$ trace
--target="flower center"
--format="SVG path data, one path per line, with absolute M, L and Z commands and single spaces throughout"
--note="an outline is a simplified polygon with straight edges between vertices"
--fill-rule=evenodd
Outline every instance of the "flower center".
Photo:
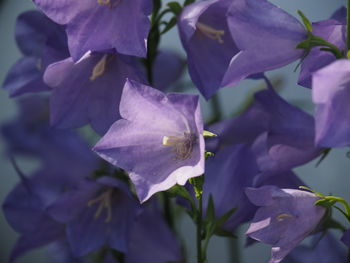
M 196 135 L 185 132 L 184 134 L 185 135 L 180 137 L 176 136 L 164 136 L 163 139 L 162 143 L 164 146 L 168 146 L 172 147 L 172 151 L 175 152 L 175 159 L 178 160 L 185 160 L 190 158 L 192 153 L 193 147 L 196 141 Z
M 98 62 L 94 67 L 92 71 L 91 75 L 89 79 L 92 81 L 96 80 L 96 79 L 104 74 L 107 68 L 107 65 L 109 61 L 109 55 L 107 54 L 105 54 Z
M 112 8 L 118 5 L 121 0 L 115 0 L 117 1 L 111 0 L 97 0 L 97 3 L 100 5 L 105 5 L 109 7 L 110 8 Z
M 94 216 L 95 219 L 99 218 L 105 208 L 106 210 L 106 214 L 105 223 L 109 223 L 111 221 L 112 217 L 111 198 L 113 192 L 113 188 L 108 188 L 108 189 L 95 199 L 89 201 L 87 205 L 90 207 L 96 204 L 98 204 L 98 206 Z
M 224 30 L 218 30 L 211 27 L 202 23 L 198 22 L 197 21 L 197 25 L 196 25 L 198 30 L 207 37 L 214 40 L 218 41 L 218 43 L 223 44 L 224 42 L 224 40 L 222 38 L 225 32 Z

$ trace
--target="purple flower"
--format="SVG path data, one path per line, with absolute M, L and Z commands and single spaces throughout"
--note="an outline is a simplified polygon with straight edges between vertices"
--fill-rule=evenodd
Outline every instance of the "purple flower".
M 157 208 L 155 205 L 144 208 L 134 221 L 129 240 L 128 252 L 125 257 L 125 263 L 137 263 L 141 262 L 146 263 L 154 263 L 177 262 L 181 261 L 181 249 L 178 242 L 164 220 L 164 217 Z
M 306 237 L 312 233 L 318 225 L 325 214 L 326 209 L 322 207 L 313 205 L 319 198 L 313 194 L 305 191 L 290 189 L 282 189 L 272 186 L 265 186 L 258 188 L 247 188 L 246 193 L 251 202 L 255 205 L 260 207 L 256 213 L 254 218 L 247 231 L 247 235 L 252 238 L 261 242 L 273 245 L 270 263 L 278 263 L 295 247 Z
M 303 27 L 296 19 L 280 9 L 266 1 L 256 0 L 237 0 L 231 1 L 217 0 L 215 1 L 206 1 L 195 3 L 183 9 L 179 22 L 179 29 L 182 42 L 188 56 L 189 71 L 193 81 L 204 96 L 208 99 L 220 88 L 230 85 L 236 85 L 241 80 L 249 76 L 286 65 L 301 57 L 303 52 L 296 49 L 297 44 L 307 37 Z
M 273 90 L 271 89 L 255 93 L 255 101 L 247 110 L 238 116 L 213 125 L 208 129 L 219 135 L 218 142 L 212 144 L 213 152 L 233 144 L 248 143 L 253 144 L 252 148 L 256 157 L 260 171 L 269 174 L 278 173 L 289 170 L 295 167 L 303 164 L 315 158 L 321 153 L 321 149 L 314 145 L 314 119 L 310 115 L 291 105 L 282 98 Z
M 312 241 L 310 246 L 302 245 L 295 248 L 282 262 L 285 263 L 308 263 L 312 262 L 325 263 L 343 263 L 347 262 L 347 255 L 346 251 L 339 241 L 329 232 L 325 233 L 321 233 L 313 237 Z
M 239 51 L 236 46 L 229 31 L 225 15 L 228 9 L 230 2 L 218 0 L 216 1 L 205 1 L 194 3 L 184 8 L 179 20 L 179 28 L 180 36 L 188 57 L 188 62 L 189 72 L 193 82 L 200 91 L 206 98 L 210 98 L 219 88 L 224 86 L 221 83 L 224 75 L 229 65 L 231 58 Z
M 250 75 L 278 68 L 288 64 L 301 57 L 304 51 L 296 49 L 297 44 L 306 38 L 306 32 L 304 28 L 298 20 L 281 9 L 265 0 L 236 0 L 233 1 L 227 14 L 228 27 L 240 52 L 231 59 L 229 67 L 222 82 L 223 85 L 235 85 L 241 80 Z
M 34 0 L 38 7 L 42 9 L 45 14 L 58 24 L 66 25 L 66 30 L 68 37 L 69 50 L 75 62 L 84 54 L 89 51 L 103 51 L 115 48 L 118 53 L 136 56 L 146 56 L 146 45 L 149 28 L 149 20 L 147 16 L 151 13 L 152 4 L 150 0 L 130 0 L 126 1 L 120 0 L 85 0 L 84 3 L 73 0 L 60 0 L 56 1 Z
M 127 79 L 123 92 L 119 110 L 123 119 L 114 123 L 106 134 L 96 145 L 94 149 L 100 156 L 109 162 L 129 172 L 129 176 L 135 185 L 138 196 L 141 202 L 145 201 L 157 192 L 166 190 L 177 184 L 184 185 L 189 178 L 202 175 L 204 171 L 204 140 L 202 135 L 203 129 L 198 96 L 173 93 L 166 95 L 159 91 Z
M 15 231 L 19 233 L 20 235 L 13 248 L 10 257 L 10 262 L 14 262 L 18 258 L 30 250 L 43 246 L 64 238 L 64 225 L 53 220 L 46 212 L 47 207 L 59 194 L 63 189 L 69 187 L 72 182 L 61 177 L 65 174 L 59 173 L 60 181 L 55 173 L 45 169 L 35 173 L 35 174 L 29 178 L 23 177 L 21 183 L 16 186 L 8 195 L 5 200 L 2 207 L 7 221 Z
M 321 153 L 321 149 L 315 146 L 314 142 L 315 134 L 315 126 L 313 117 L 285 101 L 275 91 L 271 90 L 259 92 L 255 96 L 256 102 L 268 117 L 269 126 L 267 130 L 256 138 L 253 147 L 257 160 L 259 166 L 262 171 L 271 173 L 281 171 L 287 171 L 293 168 L 306 163 L 315 158 Z
M 281 187 L 296 188 L 304 184 L 293 172 L 289 171 L 266 175 L 262 175 L 257 164 L 254 154 L 249 144 L 232 145 L 218 151 L 215 156 L 207 160 L 206 165 L 205 182 L 203 192 L 203 198 L 205 205 L 211 194 L 214 202 L 216 213 L 218 217 L 222 216 L 233 208 L 237 208 L 236 212 L 227 220 L 223 226 L 227 231 L 234 231 L 239 224 L 246 222 L 252 218 L 257 208 L 250 203 L 244 192 L 245 187 L 256 187 L 267 184 Z
M 180 78 L 184 71 L 185 63 L 184 59 L 175 52 L 168 50 L 160 50 L 157 55 L 154 62 L 153 69 L 153 77 L 154 87 L 158 89 L 163 91 L 168 89 Z
M 350 112 L 349 102 L 350 96 L 350 61 L 346 59 L 342 59 L 336 61 L 313 74 L 313 82 L 312 97 L 313 101 L 316 105 L 315 122 L 316 120 L 316 145 L 323 147 L 344 147 L 350 144 L 350 127 L 348 119 Z
M 350 229 L 348 229 L 343 235 L 341 239 L 341 240 L 346 246 L 350 248 Z
M 343 8 L 340 8 L 333 16 L 331 20 L 320 21 L 312 24 L 313 30 L 313 34 L 322 38 L 338 47 L 340 50 L 344 50 L 345 48 L 346 39 L 345 28 L 346 21 L 342 21 L 345 19 L 346 15 L 343 18 Z M 331 63 L 337 59 L 332 53 L 325 51 L 320 50 L 320 47 L 314 47 L 303 61 L 301 65 L 301 71 L 299 77 L 298 84 L 307 88 L 311 88 L 312 84 L 312 74 L 323 67 Z
M 63 128 L 77 128 L 90 123 L 94 130 L 102 136 L 108 129 L 120 116 L 118 111 L 119 103 L 123 86 L 127 77 L 142 81 L 141 74 L 138 63 L 131 57 L 118 54 L 93 54 L 88 52 L 82 59 L 75 63 L 72 58 L 69 58 L 51 65 L 47 69 L 44 76 L 45 82 L 53 89 L 50 102 L 51 112 L 51 123 L 54 127 Z
M 24 93 L 44 91 L 49 90 L 49 87 L 43 82 L 42 77 L 45 70 L 48 65 L 54 62 L 65 58 L 69 56 L 65 32 L 63 27 L 54 23 L 43 14 L 37 11 L 28 11 L 21 14 L 17 19 L 15 35 L 17 44 L 24 57 L 17 61 L 15 65 L 13 65 L 5 79 L 3 86 L 10 94 L 10 96 L 17 96 Z
M 47 208 L 49 213 L 56 221 L 67 224 L 66 232 L 68 241 L 74 255 L 77 256 L 82 256 L 97 249 L 106 244 L 114 249 L 125 252 L 127 251 L 127 242 L 130 229 L 138 208 L 136 200 L 132 196 L 126 185 L 119 181 L 110 177 L 102 177 L 95 182 L 90 180 L 82 181 L 76 188 L 63 194 L 53 203 Z
M 88 174 L 97 167 L 98 158 L 92 153 L 87 143 L 75 133 L 71 131 L 53 129 L 48 122 L 48 101 L 46 97 L 36 96 L 27 96 L 18 100 L 19 108 L 19 116 L 14 120 L 1 125 L 1 133 L 4 137 L 6 142 L 6 155 L 19 155 L 27 157 L 35 157 L 40 161 L 43 167 L 58 174 L 62 173 L 71 175 L 66 177 L 62 177 L 61 180 L 65 178 L 82 178 L 79 174 L 84 175 Z M 64 169 L 68 167 L 71 169 Z

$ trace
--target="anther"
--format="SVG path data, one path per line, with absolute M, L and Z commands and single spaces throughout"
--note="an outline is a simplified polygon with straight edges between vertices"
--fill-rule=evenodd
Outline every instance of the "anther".
M 197 25 L 196 25 L 199 31 L 205 35 L 205 36 L 209 38 L 217 41 L 221 44 L 225 42 L 224 41 L 222 38 L 225 32 L 224 30 L 217 30 L 209 26 L 199 22 L 197 22 Z

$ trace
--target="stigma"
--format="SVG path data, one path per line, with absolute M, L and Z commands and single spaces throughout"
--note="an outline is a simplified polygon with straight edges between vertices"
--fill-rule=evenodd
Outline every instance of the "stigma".
M 287 218 L 294 218 L 294 216 L 289 214 L 283 213 L 285 214 L 281 214 L 276 217 L 278 219 L 276 220 L 280 222 L 286 219 Z
M 190 158 L 193 150 L 193 147 L 196 142 L 196 136 L 193 134 L 188 133 L 184 132 L 183 136 L 164 136 L 162 142 L 162 146 L 172 147 L 172 150 L 175 154 L 175 159 L 178 160 L 185 160 Z
M 112 218 L 112 214 L 111 199 L 113 191 L 113 188 L 108 188 L 108 189 L 95 199 L 89 201 L 87 205 L 90 207 L 95 204 L 98 204 L 98 206 L 94 216 L 95 219 L 99 218 L 105 208 L 106 210 L 106 214 L 105 223 L 109 223 L 110 222 Z
M 100 5 L 105 5 L 109 7 L 110 8 L 112 8 L 118 5 L 121 0 L 118 0 L 113 2 L 113 0 L 97 0 L 97 3 Z
M 94 67 L 92 71 L 91 75 L 89 79 L 92 81 L 96 80 L 96 79 L 104 74 L 106 70 L 108 61 L 108 56 L 106 53 L 98 62 Z
M 207 37 L 211 39 L 216 40 L 218 43 L 223 44 L 224 42 L 224 40 L 222 38 L 222 37 L 225 33 L 225 31 L 223 30 L 218 30 L 211 27 L 202 23 L 198 22 L 197 23 L 196 25 L 198 30 Z

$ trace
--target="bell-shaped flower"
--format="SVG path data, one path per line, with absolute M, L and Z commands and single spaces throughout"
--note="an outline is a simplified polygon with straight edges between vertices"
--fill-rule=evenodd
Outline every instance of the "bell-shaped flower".
M 306 32 L 302 24 L 295 18 L 278 7 L 265 0 L 233 0 L 227 15 L 228 26 L 236 44 L 240 52 L 233 57 L 222 81 L 223 85 L 234 85 L 250 75 L 278 68 L 288 64 L 302 57 L 304 51 L 296 49 L 297 44 L 307 38 Z
M 146 55 L 146 48 L 147 38 L 150 26 L 148 16 L 151 12 L 152 4 L 151 0 L 85 0 L 83 2 L 72 0 L 59 0 L 55 1 L 37 0 L 33 1 L 46 15 L 58 24 L 66 25 L 66 30 L 68 37 L 69 50 L 74 61 L 80 59 L 84 54 L 90 50 L 95 51 L 103 51 L 115 48 L 118 53 L 142 57 Z
M 63 128 L 77 128 L 90 123 L 92 127 L 98 134 L 103 135 L 114 122 L 120 118 L 118 110 L 122 89 L 126 78 L 141 80 L 139 76 L 142 76 L 137 62 L 131 57 L 118 54 L 102 54 L 89 52 L 80 60 L 75 63 L 71 57 L 50 65 L 47 69 L 44 76 L 44 81 L 53 89 L 50 102 L 51 123 L 54 127 Z
M 247 231 L 248 236 L 258 241 L 272 245 L 272 253 L 270 263 L 278 263 L 294 248 L 305 238 L 311 234 L 316 228 L 325 215 L 326 209 L 320 206 L 316 206 L 315 202 L 320 199 L 312 193 L 304 191 L 292 189 L 283 189 L 273 186 L 263 186 L 259 188 L 247 188 L 246 193 L 250 201 L 255 205 L 260 207 L 257 211 Z
M 252 144 L 252 148 L 255 155 L 260 171 L 266 174 L 278 173 L 289 170 L 310 161 L 315 158 L 321 153 L 321 149 L 314 144 L 315 132 L 315 126 L 313 117 L 294 106 L 290 104 L 277 94 L 272 88 L 257 92 L 254 96 L 254 102 L 246 111 L 235 117 L 210 126 L 208 130 L 218 134 L 218 138 L 212 146 L 214 152 L 231 145 L 236 144 L 247 143 Z
M 327 263 L 343 263 L 347 262 L 347 252 L 339 241 L 329 232 L 314 235 L 309 246 L 301 245 L 292 250 L 290 254 L 281 262 L 283 263 L 308 263 L 312 262 Z
M 188 60 L 188 65 L 189 73 L 193 82 L 203 95 L 208 99 L 222 86 L 222 80 L 232 57 L 239 51 L 235 44 L 233 39 L 229 31 L 225 15 L 231 2 L 219 0 L 197 2 L 185 7 L 178 21 L 179 31 L 183 46 L 187 54 Z
M 37 96 L 27 96 L 17 100 L 19 108 L 19 113 L 16 119 L 3 123 L 0 127 L 0 134 L 4 137 L 6 144 L 5 143 L 6 154 L 10 156 L 21 156 L 35 158 L 40 161 L 42 167 L 58 174 L 68 174 L 71 176 L 61 176 L 59 180 L 82 178 L 81 175 L 85 175 L 97 168 L 98 159 L 91 151 L 89 146 L 79 135 L 72 131 L 56 129 L 49 126 L 49 105 L 47 97 Z M 64 168 L 69 167 L 69 169 Z
M 17 19 L 15 31 L 15 36 L 17 44 L 23 56 L 12 67 L 6 77 L 3 84 L 3 88 L 9 92 L 10 96 L 15 96 L 30 92 L 37 92 L 50 90 L 49 88 L 43 81 L 42 77 L 47 66 L 52 63 L 63 59 L 70 56 L 69 55 L 67 44 L 67 40 L 63 26 L 56 24 L 39 11 L 28 11 L 21 14 Z
M 53 203 L 47 209 L 48 212 L 56 221 L 67 224 L 66 232 L 68 241 L 74 255 L 79 257 L 84 255 L 97 249 L 104 245 L 108 245 L 114 249 L 125 252 L 127 251 L 127 242 L 130 229 L 138 208 L 136 200 L 133 197 L 125 184 L 111 177 L 103 177 L 96 180 L 96 182 L 89 180 L 83 181 L 74 189 L 63 194 Z
M 350 125 L 349 123 L 350 107 L 348 102 L 350 98 L 350 60 L 346 59 L 342 59 L 336 61 L 313 74 L 312 83 L 313 81 L 312 94 L 313 101 L 316 106 L 315 120 L 316 126 L 316 136 L 315 140 L 317 145 L 323 147 L 344 147 L 350 145 Z
M 208 201 L 210 194 L 213 199 L 215 207 L 215 212 L 218 217 L 222 216 L 233 208 L 237 209 L 233 215 L 224 223 L 223 228 L 229 231 L 234 231 L 236 227 L 252 218 L 257 208 L 250 203 L 244 192 L 245 187 L 256 187 L 268 184 L 280 187 L 295 188 L 305 184 L 292 172 L 288 171 L 266 175 L 262 175 L 256 162 L 256 158 L 249 144 L 232 145 L 220 150 L 212 157 L 206 161 L 206 167 L 205 180 L 203 192 L 203 201 L 205 205 Z
M 127 80 L 123 91 L 119 110 L 123 119 L 116 121 L 102 139 L 96 145 L 94 149 L 100 156 L 109 162 L 127 171 L 136 188 L 137 194 L 141 202 L 145 201 L 157 192 L 166 190 L 177 184 L 184 185 L 189 178 L 202 175 L 204 171 L 204 152 L 203 125 L 200 110 L 199 97 L 194 95 L 172 93 L 167 95 L 157 90 L 133 81 Z
M 219 88 L 235 84 L 251 75 L 278 68 L 288 64 L 301 57 L 304 52 L 296 49 L 297 44 L 306 38 L 306 32 L 302 25 L 293 17 L 284 11 L 265 0 L 236 0 L 232 1 L 222 0 L 197 2 L 184 8 L 179 20 L 179 30 L 183 45 L 188 55 L 189 72 L 194 83 L 204 96 L 209 99 Z
M 345 30 L 346 26 L 346 21 L 344 21 L 346 17 L 346 12 L 344 15 L 344 8 L 341 8 L 332 16 L 330 20 L 320 21 L 312 24 L 313 32 L 314 35 L 320 37 L 336 46 L 340 50 L 345 50 L 346 40 Z M 336 60 L 336 57 L 331 53 L 326 51 L 322 51 L 319 47 L 313 47 L 305 59 L 303 59 L 301 66 L 301 70 L 298 81 L 298 84 L 305 87 L 310 88 L 312 87 L 312 74 L 318 70 L 330 64 Z

